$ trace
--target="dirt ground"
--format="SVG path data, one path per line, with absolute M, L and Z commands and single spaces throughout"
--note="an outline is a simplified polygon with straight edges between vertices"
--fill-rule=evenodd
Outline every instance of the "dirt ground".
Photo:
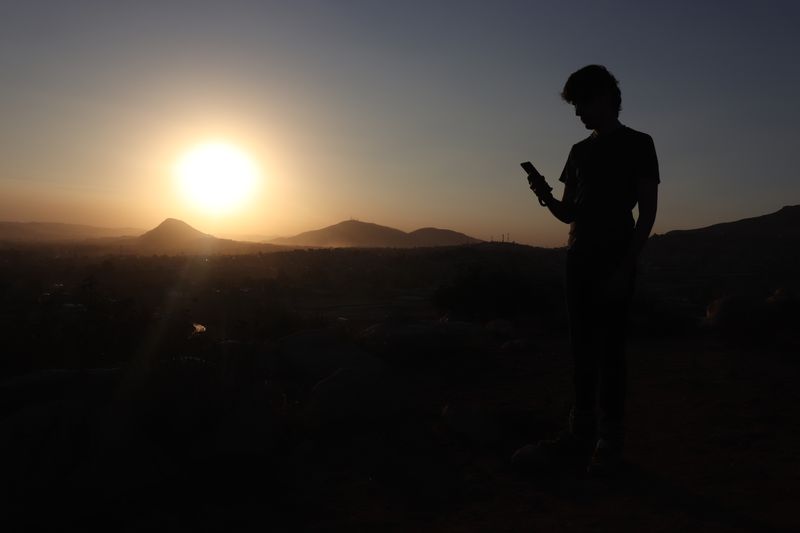
M 557 414 L 566 412 L 568 392 L 569 368 L 563 345 L 554 345 L 535 356 L 518 356 L 502 365 L 495 375 L 487 375 L 469 391 L 446 390 L 451 397 L 468 396 L 518 429 L 516 438 L 486 446 L 441 434 L 439 453 L 450 465 L 433 467 L 427 480 L 424 473 L 406 483 L 407 494 L 386 496 L 370 487 L 370 480 L 346 474 L 336 485 L 350 485 L 329 521 L 315 524 L 320 529 L 336 528 L 433 531 L 788 531 L 800 526 L 792 501 L 798 490 L 800 429 L 797 420 L 798 391 L 790 380 L 798 363 L 794 354 L 733 347 L 710 338 L 655 340 L 636 339 L 630 345 L 630 376 L 629 429 L 626 472 L 614 480 L 595 480 L 573 475 L 539 478 L 520 475 L 510 470 L 508 458 L 525 433 L 526 416 L 532 426 L 557 430 Z M 440 479 L 448 469 L 456 470 L 463 483 L 457 491 Z M 435 494 L 437 484 L 442 492 L 452 490 L 454 494 Z M 537 438 L 535 429 L 528 436 Z
M 516 447 L 558 431 L 568 409 L 570 367 L 565 343 L 553 342 L 526 353 L 498 354 L 499 361 L 479 371 L 460 375 L 408 373 L 403 381 L 405 391 L 416 405 L 412 415 L 372 426 L 322 431 L 297 446 L 285 457 L 290 481 L 284 494 L 265 496 L 263 490 L 252 493 L 282 501 L 286 505 L 280 519 L 269 518 L 276 508 L 256 498 L 185 497 L 176 493 L 166 506 L 163 492 L 154 500 L 99 502 L 123 531 L 138 531 L 165 524 L 179 530 L 256 530 L 269 523 L 278 530 L 344 531 L 791 531 L 800 527 L 794 503 L 800 477 L 798 391 L 792 382 L 798 363 L 794 353 L 735 346 L 706 336 L 682 339 L 633 339 L 630 348 L 630 392 L 626 471 L 613 480 L 595 480 L 576 473 L 537 477 L 513 472 L 509 459 Z M 248 484 L 253 478 L 238 475 L 236 483 Z M 246 486 L 232 491 L 241 495 Z

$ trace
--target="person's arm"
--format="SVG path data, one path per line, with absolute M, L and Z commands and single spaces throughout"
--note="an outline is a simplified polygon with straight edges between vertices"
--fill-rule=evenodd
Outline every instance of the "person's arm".
M 561 200 L 560 201 L 556 199 L 551 195 L 545 199 L 545 205 L 554 216 L 563 223 L 569 224 L 573 222 L 575 217 L 574 210 L 574 196 L 573 187 L 569 181 L 565 185 Z
M 651 136 L 644 136 L 642 145 L 637 151 L 638 158 L 635 174 L 635 185 L 639 214 L 632 239 L 623 261 L 623 266 L 634 270 L 638 258 L 650 235 L 656 217 L 658 198 L 658 186 L 660 181 L 658 161 L 654 144 Z
M 657 208 L 658 179 L 640 179 L 636 184 L 639 209 L 639 214 L 631 243 L 614 275 L 610 279 L 605 289 L 607 297 L 617 294 L 626 294 L 630 291 L 631 274 L 635 271 L 638 257 L 648 239 L 655 220 Z
M 544 177 L 537 173 L 529 176 L 530 187 L 537 196 L 541 204 L 547 207 L 554 216 L 560 221 L 568 224 L 573 222 L 575 217 L 574 210 L 574 192 L 570 180 L 566 181 L 561 201 L 555 199 L 551 192 L 552 188 L 548 186 Z
M 639 214 L 635 228 L 633 238 L 624 259 L 623 265 L 633 268 L 639 255 L 644 247 L 649 237 L 653 227 L 657 211 L 658 189 L 658 181 L 654 179 L 640 179 L 637 183 L 637 193 Z

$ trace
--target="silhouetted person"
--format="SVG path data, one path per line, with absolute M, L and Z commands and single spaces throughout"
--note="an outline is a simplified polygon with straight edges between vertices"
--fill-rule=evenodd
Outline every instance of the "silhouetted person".
M 571 74 L 562 90 L 562 99 L 575 106 L 575 113 L 592 134 L 572 147 L 560 179 L 564 184 L 562 200 L 554 199 L 543 177 L 533 169 L 528 179 L 540 202 L 559 220 L 570 225 L 566 263 L 566 298 L 569 317 L 571 350 L 574 364 L 574 404 L 570 414 L 569 430 L 557 439 L 526 446 L 517 451 L 513 460 L 520 466 L 553 466 L 583 460 L 590 472 L 599 474 L 616 470 L 622 459 L 626 387 L 625 332 L 628 311 L 633 292 L 637 258 L 649 236 L 656 216 L 659 173 L 654 143 L 649 135 L 634 130 L 620 123 L 621 95 L 616 78 L 603 66 L 589 65 Z M 638 203 L 639 215 L 635 222 L 632 211 Z

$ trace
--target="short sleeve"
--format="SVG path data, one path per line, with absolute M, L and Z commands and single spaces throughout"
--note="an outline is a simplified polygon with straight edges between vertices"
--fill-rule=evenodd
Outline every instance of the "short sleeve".
M 574 170 L 575 166 L 573 160 L 574 146 L 570 151 L 567 160 L 560 176 L 559 181 L 566 184 L 568 181 L 573 183 L 575 176 Z
M 654 180 L 660 184 L 660 178 L 658 160 L 653 140 L 649 135 L 645 135 L 641 147 L 638 151 L 637 163 L 634 172 L 634 178 L 638 180 Z

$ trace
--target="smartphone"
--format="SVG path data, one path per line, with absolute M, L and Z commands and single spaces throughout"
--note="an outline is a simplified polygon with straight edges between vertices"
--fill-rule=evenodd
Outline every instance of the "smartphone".
M 525 172 L 529 175 L 534 174 L 534 175 L 538 174 L 538 172 L 535 168 L 530 161 L 527 161 L 520 164 L 520 165 Z

